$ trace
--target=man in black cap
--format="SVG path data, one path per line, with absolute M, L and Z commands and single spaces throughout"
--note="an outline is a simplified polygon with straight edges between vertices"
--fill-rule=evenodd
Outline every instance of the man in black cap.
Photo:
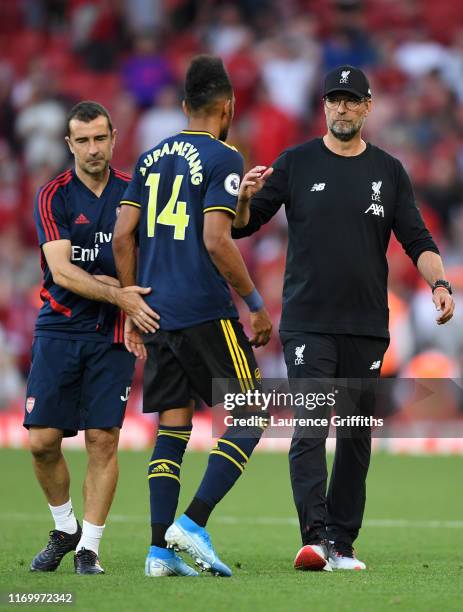
M 351 66 L 340 66 L 326 75 L 323 97 L 327 128 L 326 135 L 284 151 L 273 165 L 273 172 L 264 184 L 261 178 L 266 167 L 257 166 L 243 178 L 233 235 L 237 238 L 253 234 L 284 205 L 288 221 L 288 247 L 280 331 L 289 378 L 313 378 L 374 379 L 379 377 L 384 354 L 389 343 L 386 251 L 392 230 L 431 288 L 434 305 L 438 311 L 437 324 L 444 324 L 453 316 L 454 304 L 438 250 L 416 206 L 411 183 L 400 161 L 362 139 L 361 129 L 372 106 L 370 85 L 364 72 Z M 290 472 L 294 498 L 298 513 L 303 545 L 295 559 L 296 569 L 365 569 L 365 564 L 356 558 L 352 545 L 361 527 L 365 503 L 365 485 L 371 450 L 371 429 L 367 426 L 346 437 L 346 430 L 337 430 L 336 452 L 328 491 L 325 445 L 327 430 L 314 436 L 297 426 L 290 449 Z M 372 413 L 372 400 L 360 391 L 356 401 L 357 414 Z M 341 404 L 336 411 L 345 409 Z

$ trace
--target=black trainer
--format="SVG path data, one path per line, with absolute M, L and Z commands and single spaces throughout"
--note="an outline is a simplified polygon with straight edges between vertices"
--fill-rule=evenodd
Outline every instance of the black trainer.
M 91 574 L 101 574 L 105 573 L 103 568 L 101 567 L 98 556 L 94 551 L 82 548 L 74 556 L 74 561 L 75 573 L 80 575 Z
M 75 534 L 69 534 L 65 532 L 57 530 L 53 530 L 49 532 L 49 539 L 46 547 L 37 554 L 32 561 L 29 571 L 34 571 L 51 572 L 57 569 L 63 557 L 68 553 L 76 549 L 81 537 L 82 531 L 80 524 L 77 521 L 77 530 Z

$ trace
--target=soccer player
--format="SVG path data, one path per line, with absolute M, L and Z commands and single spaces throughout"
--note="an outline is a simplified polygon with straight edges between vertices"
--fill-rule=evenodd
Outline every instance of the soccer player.
M 153 293 L 144 298 L 160 316 L 160 330 L 144 337 L 144 345 L 129 319 L 126 325 L 128 348 L 141 356 L 148 351 L 144 375 L 144 412 L 159 412 L 158 434 L 148 471 L 151 511 L 152 539 L 144 570 L 147 576 L 198 575 L 171 548 L 185 550 L 201 568 L 220 576 L 231 576 L 231 571 L 217 556 L 205 527 L 212 510 L 230 489 L 243 471 L 262 433 L 262 429 L 229 427 L 210 454 L 206 473 L 192 502 L 182 516 L 174 523 L 180 487 L 180 466 L 191 433 L 194 402 L 198 395 L 212 406 L 212 378 L 234 379 L 238 390 L 251 390 L 260 384 L 260 375 L 251 347 L 268 343 L 272 326 L 260 296 L 253 284 L 239 251 L 231 238 L 231 230 L 243 168 L 242 156 L 225 142 L 233 114 L 234 100 L 232 86 L 221 60 L 211 56 L 198 56 L 192 62 L 186 74 L 184 110 L 189 119 L 188 129 L 163 141 L 142 155 L 136 165 L 134 175 L 121 202 L 122 208 L 116 225 L 113 246 L 118 274 L 122 286 L 134 284 L 136 271 L 136 234 L 139 234 L 138 279 L 153 287 Z M 253 336 L 250 342 L 243 331 L 227 285 L 227 280 L 249 306 Z M 262 183 L 269 173 L 259 176 Z
M 100 542 L 118 478 L 117 447 L 134 368 L 134 357 L 125 348 L 123 342 L 124 309 L 144 331 L 156 331 L 158 317 L 141 298 L 151 289 L 138 287 L 121 288 L 116 278 L 111 246 L 112 234 L 119 208 L 119 201 L 131 177 L 109 167 L 116 136 L 107 109 L 94 102 L 86 101 L 76 105 L 69 113 L 67 142 L 75 160 L 75 167 L 63 173 L 39 189 L 34 212 L 39 240 L 44 281 L 40 295 L 43 302 L 36 324 L 32 352 L 32 363 L 27 385 L 24 426 L 28 428 L 35 473 L 47 499 L 55 524 L 46 547 L 33 558 L 31 571 L 55 571 L 64 555 L 75 549 L 75 569 L 78 574 L 103 574 L 98 557 Z M 85 430 L 88 465 L 84 488 L 84 517 L 82 530 L 75 517 L 70 496 L 70 476 L 61 449 L 62 437 L 75 436 L 79 430 Z
M 389 342 L 387 296 L 387 248 L 392 230 L 431 289 L 432 300 L 438 312 L 437 325 L 445 324 L 453 315 L 454 303 L 438 249 L 426 227 L 416 205 L 410 180 L 399 160 L 362 139 L 362 127 L 372 108 L 372 96 L 367 76 L 353 66 L 341 66 L 326 74 L 323 99 L 327 128 L 325 135 L 284 151 L 274 164 L 274 172 L 249 208 L 249 193 L 241 193 L 233 233 L 235 237 L 247 236 L 255 232 L 285 204 L 289 236 L 280 334 L 289 378 L 335 378 L 374 379 L 379 377 L 383 358 Z M 371 450 L 371 430 L 366 426 L 350 437 L 338 435 L 344 431 L 338 428 L 335 457 L 328 492 L 325 447 L 326 430 L 318 435 L 296 427 L 289 455 L 292 487 L 300 524 L 302 546 L 295 559 L 296 569 L 366 569 L 365 563 L 356 558 L 353 545 L 361 527 L 366 497 L 366 482 Z M 367 392 L 359 393 L 356 401 L 360 414 L 373 408 Z

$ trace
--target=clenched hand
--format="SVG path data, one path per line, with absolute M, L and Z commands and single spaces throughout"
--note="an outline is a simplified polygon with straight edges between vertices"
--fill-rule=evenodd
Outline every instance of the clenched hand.
M 437 324 L 440 325 L 444 324 L 450 320 L 453 316 L 455 306 L 453 298 L 445 287 L 437 287 L 433 293 L 433 301 L 435 305 L 437 310 L 440 311 L 440 315 L 436 319 Z
M 252 313 L 250 313 L 250 323 L 253 334 L 253 336 L 250 341 L 251 345 L 257 347 L 266 345 L 270 338 L 272 330 L 272 323 L 268 313 L 264 307 L 260 310 Z

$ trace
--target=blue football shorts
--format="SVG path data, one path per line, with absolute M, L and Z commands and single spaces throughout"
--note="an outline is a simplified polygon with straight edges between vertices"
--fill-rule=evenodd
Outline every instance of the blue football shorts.
M 113 344 L 83 340 L 60 339 L 40 336 L 35 338 L 32 348 L 32 362 L 27 384 L 24 425 L 27 429 L 33 426 L 50 427 L 63 430 L 65 437 L 75 436 L 79 430 L 92 429 L 104 429 L 122 426 L 133 375 L 135 359 L 121 344 Z

